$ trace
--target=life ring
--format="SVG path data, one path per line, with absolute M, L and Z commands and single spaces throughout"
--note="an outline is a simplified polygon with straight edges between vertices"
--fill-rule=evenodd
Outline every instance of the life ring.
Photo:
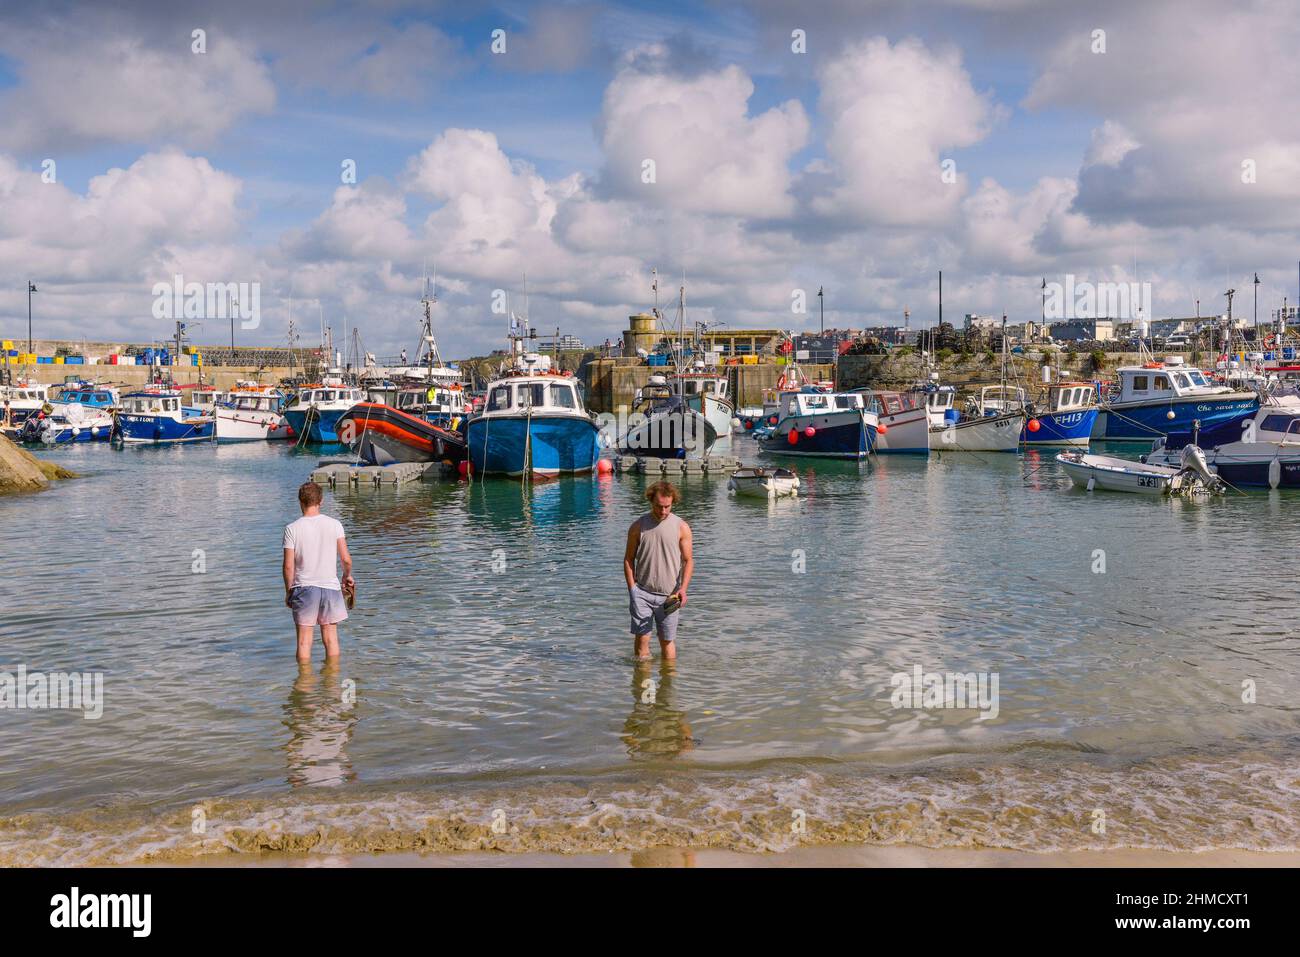
M 779 378 L 777 384 L 777 390 L 784 390 L 787 385 L 787 376 L 783 373 Z

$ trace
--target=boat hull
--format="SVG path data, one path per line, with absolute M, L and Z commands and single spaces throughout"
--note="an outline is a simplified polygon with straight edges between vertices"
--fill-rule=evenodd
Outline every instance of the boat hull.
M 930 448 L 937 451 L 1017 452 L 1020 444 L 1020 436 L 1026 424 L 1026 416 L 1021 412 L 967 419 L 952 424 L 930 427 Z
M 717 437 L 725 437 L 730 435 L 735 414 L 734 407 L 726 400 L 712 393 L 704 393 L 692 396 L 687 399 L 688 406 L 696 412 L 700 412 L 714 429 Z
M 924 407 L 893 414 L 880 414 L 879 421 L 886 429 L 878 435 L 875 451 L 882 454 L 928 454 L 930 449 L 928 415 Z
M 289 437 L 289 425 L 282 414 L 270 412 L 218 408 L 215 413 L 217 442 L 229 442 L 283 439 Z
M 861 412 L 852 409 L 804 415 L 787 415 L 780 419 L 770 434 L 760 440 L 761 450 L 773 454 L 809 457 L 860 459 L 867 457 L 875 447 L 877 431 Z M 812 428 L 812 436 L 806 432 Z
M 363 459 L 377 465 L 385 465 L 397 462 L 461 461 L 466 458 L 466 446 L 464 437 L 427 420 L 406 413 L 382 403 L 361 402 L 347 411 L 337 422 L 339 438 L 359 453 Z
M 1217 427 L 1254 415 L 1260 404 L 1255 393 L 1231 393 L 1220 396 L 1206 396 L 1124 403 L 1107 403 L 1100 408 L 1091 437 L 1109 440 L 1141 440 L 1150 441 L 1173 432 L 1191 432 L 1195 420 L 1199 420 L 1202 431 Z M 1171 410 L 1174 414 L 1173 418 L 1168 417 Z
M 1033 417 L 1039 424 L 1038 431 L 1031 431 L 1027 421 L 1021 432 L 1021 443 L 1030 446 L 1088 446 L 1098 414 L 1098 408 L 1088 408 L 1064 412 L 1052 412 L 1040 414 Z
M 739 496 L 768 499 L 783 496 L 798 496 L 799 478 L 792 472 L 782 469 L 771 471 L 759 469 L 740 469 L 729 478 L 728 489 Z
M 685 458 L 691 456 L 704 457 L 710 452 L 719 434 L 706 416 L 693 409 L 683 410 L 678 408 L 671 411 L 663 411 L 650 414 L 644 422 L 628 430 L 619 445 L 621 451 L 635 455 L 663 458 Z
M 176 419 L 161 416 L 122 414 L 117 417 L 117 436 L 121 442 L 129 444 L 165 444 L 210 441 L 215 437 L 215 423 L 211 417 L 191 417 Z
M 1300 449 L 1292 444 L 1283 449 L 1272 443 L 1252 443 L 1236 442 L 1203 451 L 1207 464 L 1214 473 L 1236 488 L 1300 488 Z M 1179 459 L 1181 452 L 1176 449 L 1162 449 L 1152 453 L 1147 462 L 1170 466 Z
M 531 417 L 522 414 L 482 415 L 470 420 L 466 427 L 466 439 L 469 461 L 474 472 L 479 475 L 501 474 L 521 478 L 528 471 L 532 476 L 549 477 L 593 471 L 600 452 L 598 424 L 590 417 L 573 415 L 551 415 L 534 413 Z
M 318 409 L 313 410 L 297 409 L 288 410 L 283 414 L 294 434 L 301 437 L 304 433 L 309 411 L 312 411 L 310 428 L 307 435 L 306 441 L 321 443 L 340 443 L 340 439 L 337 430 L 337 423 L 348 409 Z

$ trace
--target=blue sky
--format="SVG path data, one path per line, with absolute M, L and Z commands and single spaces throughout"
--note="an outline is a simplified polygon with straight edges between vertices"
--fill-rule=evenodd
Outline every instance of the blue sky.
M 421 273 L 428 260 L 443 279 L 439 324 L 448 352 L 464 355 L 496 346 L 501 322 L 488 310 L 494 289 L 518 290 L 527 271 L 534 313 L 592 342 L 618 335 L 628 313 L 648 306 L 650 268 L 686 278 L 696 319 L 796 329 L 808 321 L 789 309 L 794 289 L 826 285 L 838 325 L 928 321 L 935 311 L 935 272 L 945 269 L 945 312 L 1035 314 L 1038 278 L 1130 279 L 1134 263 L 1153 287 L 1157 315 L 1182 314 L 1259 269 L 1266 303 L 1293 291 L 1295 227 L 1284 212 L 1297 195 L 1294 45 L 1297 19 L 1283 4 L 1250 2 L 1224 23 L 1211 3 L 1098 4 L 1084 10 L 1030 1 L 784 4 L 771 0 L 708 3 L 260 4 L 240 0 L 215 11 L 196 3 L 55 6 L 0 13 L 0 308 L 6 336 L 25 315 L 24 276 L 42 279 L 41 310 L 50 335 L 150 339 L 162 334 L 150 312 L 152 284 L 179 271 L 199 282 L 260 281 L 266 316 L 249 341 L 273 342 L 284 335 L 288 293 L 318 301 L 331 324 L 347 316 L 379 350 L 413 342 Z M 637 177 L 652 153 L 661 175 L 648 189 Z M 207 54 L 190 53 L 190 30 L 208 30 Z M 790 52 L 790 30 L 806 30 L 807 53 Z M 938 184 L 942 161 L 956 161 L 957 182 Z M 57 183 L 40 181 L 43 159 L 57 160 Z M 506 29 L 506 54 L 488 50 L 495 28 Z M 355 160 L 358 183 L 340 182 L 340 163 Z M 1248 185 L 1237 174 L 1245 159 L 1259 172 Z M 1096 28 L 1107 31 L 1108 50 L 1091 49 Z

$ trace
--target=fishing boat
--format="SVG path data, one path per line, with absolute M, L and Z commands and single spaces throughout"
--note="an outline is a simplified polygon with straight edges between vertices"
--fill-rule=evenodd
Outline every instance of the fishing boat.
M 1049 387 L 1045 407 L 1040 409 L 1035 402 L 1028 410 L 1030 415 L 1021 434 L 1020 443 L 1032 446 L 1088 446 L 1098 414 L 1095 385 L 1088 382 L 1058 382 Z
M 627 431 L 616 443 L 620 451 L 628 454 L 658 458 L 687 458 L 708 456 L 718 436 L 713 423 L 703 414 L 689 405 L 687 400 L 669 384 L 667 376 L 653 374 L 634 400 Z
M 1020 444 L 1020 436 L 1027 422 L 1027 416 L 1023 409 L 964 418 L 955 408 L 956 391 L 952 386 L 936 386 L 926 389 L 926 406 L 929 419 L 929 434 L 930 448 L 937 451 L 996 452 L 1017 452 Z
M 1113 393 L 1101 406 L 1092 431 L 1092 438 L 1111 440 L 1154 440 L 1171 432 L 1190 432 L 1194 421 L 1199 421 L 1203 429 L 1211 429 L 1223 424 L 1244 420 L 1254 414 L 1259 407 L 1259 394 L 1211 383 L 1199 369 L 1184 366 L 1181 358 L 1170 356 L 1162 362 L 1151 361 L 1139 366 L 1122 367 L 1117 370 L 1118 379 Z
M 400 389 L 389 404 L 398 410 L 455 431 L 459 429 L 466 415 L 466 403 L 464 388 L 459 382 L 447 384 L 433 379 L 434 384 L 414 386 Z
M 1209 431 L 1197 429 L 1190 433 L 1174 433 L 1155 441 L 1152 451 L 1145 458 L 1147 464 L 1169 466 L 1181 461 L 1182 451 L 1188 443 L 1201 447 L 1210 470 L 1234 487 L 1289 488 L 1300 487 L 1300 404 L 1268 397 L 1253 418 L 1243 423 L 1231 423 Z
M 466 459 L 466 441 L 463 435 L 420 416 L 408 413 L 386 404 L 362 401 L 349 409 L 338 421 L 338 435 L 362 460 L 373 465 L 387 465 L 399 462 L 422 462 L 439 461 L 455 464 Z
M 857 389 L 852 392 L 863 394 L 869 407 L 879 416 L 878 440 L 875 451 L 881 454 L 929 454 L 929 417 L 924 394 L 883 390 Z
M 767 453 L 814 457 L 861 459 L 869 455 L 876 445 L 879 426 L 878 414 L 867 409 L 864 397 L 859 393 L 831 393 L 806 385 L 802 391 L 781 393 L 778 421 L 770 433 L 760 439 L 760 447 Z
M 49 406 L 48 386 L 21 380 L 11 385 L 0 387 L 0 409 L 4 401 L 8 401 L 8 416 L 7 427 L 13 430 L 22 426 L 27 417 Z
M 218 393 L 215 398 L 213 415 L 216 423 L 216 437 L 218 442 L 229 442 L 286 439 L 290 437 L 291 429 L 283 413 L 285 401 L 283 394 L 277 389 L 242 380 L 230 392 Z
M 471 467 L 476 475 L 502 474 L 524 478 L 550 478 L 593 471 L 600 451 L 598 422 L 585 410 L 577 381 L 570 374 L 551 371 L 549 356 L 521 351 L 524 337 L 512 331 L 511 340 L 515 361 L 513 367 L 489 383 L 488 398 L 483 412 L 467 421 L 465 433 Z
M 59 404 L 77 404 L 90 409 L 108 410 L 116 406 L 120 399 L 118 390 L 112 387 L 85 382 L 66 383 L 59 392 L 57 398 L 51 400 L 57 414 Z
M 49 413 L 41 411 L 27 417 L 17 435 L 18 440 L 24 442 L 39 442 L 45 444 L 63 444 L 73 442 L 108 441 L 113 431 L 115 421 L 109 408 L 97 408 L 74 403 L 52 403 L 53 411 Z
M 797 496 L 800 485 L 799 478 L 793 471 L 782 468 L 768 469 L 760 467 L 750 467 L 736 470 L 729 478 L 728 490 L 740 496 L 766 498 L 785 496 Z
M 730 435 L 736 414 L 735 409 L 728 395 L 729 381 L 726 375 L 708 367 L 701 361 L 697 361 L 693 366 L 670 379 L 670 384 L 674 393 L 682 397 L 689 408 L 702 414 L 713 428 L 718 438 Z
M 178 391 L 161 390 L 132 393 L 124 396 L 115 415 L 116 423 L 115 439 L 121 443 L 140 444 L 156 444 L 187 443 L 213 440 L 215 436 L 215 419 L 210 415 L 195 415 L 182 406 L 182 394 Z
M 1222 484 L 1211 472 L 1199 447 L 1188 445 L 1180 453 L 1178 467 L 1138 462 L 1111 456 L 1091 454 L 1076 450 L 1068 450 L 1057 454 L 1056 459 L 1075 486 L 1091 491 L 1095 489 L 1153 495 L 1221 490 Z
M 323 443 L 336 443 L 340 441 L 336 430 L 337 422 L 346 411 L 365 398 L 360 389 L 344 385 L 341 379 L 327 378 L 320 384 L 309 385 L 300 389 L 292 403 L 284 408 L 283 415 L 299 440 Z

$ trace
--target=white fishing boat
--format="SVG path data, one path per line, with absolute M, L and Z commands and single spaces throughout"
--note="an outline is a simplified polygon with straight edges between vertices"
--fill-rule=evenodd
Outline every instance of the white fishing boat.
M 671 378 L 670 384 L 674 393 L 682 397 L 690 408 L 702 414 L 713 427 L 718 438 L 730 435 L 736 411 L 728 396 L 729 383 L 726 375 L 705 367 L 704 363 L 698 361 L 691 369 Z
M 635 455 L 662 458 L 700 458 L 708 455 L 717 439 L 717 431 L 705 415 L 690 407 L 684 398 L 673 391 L 664 375 L 653 375 L 636 396 L 625 434 L 616 441 L 620 451 Z
M 11 386 L 0 386 L 0 407 L 7 415 L 7 420 L 2 424 L 9 428 L 16 428 L 22 425 L 29 416 L 51 406 L 48 397 L 48 386 L 21 380 Z M 3 402 L 7 402 L 7 409 L 3 407 Z
M 1019 448 L 1021 433 L 1026 424 L 1027 416 L 1023 409 L 963 419 L 954 407 L 956 391 L 952 386 L 937 386 L 928 390 L 927 403 L 930 449 L 937 451 L 995 452 L 1016 452 Z
M 253 382 L 241 381 L 229 392 L 218 393 L 215 398 L 213 414 L 216 422 L 216 437 L 218 442 L 251 441 L 289 438 L 290 428 L 282 412 L 285 400 L 279 390 Z
M 770 498 L 784 496 L 797 496 L 800 483 L 798 476 L 793 471 L 783 468 L 767 469 L 759 467 L 741 468 L 732 474 L 728 483 L 729 490 L 735 494 L 749 497 Z
M 878 453 L 911 454 L 927 454 L 929 450 L 929 415 L 924 394 L 883 390 L 860 389 L 853 392 L 863 395 L 867 402 L 867 408 L 874 408 L 878 416 L 879 423 L 876 449 Z
M 1071 450 L 1059 453 L 1055 458 L 1076 486 L 1091 491 L 1095 489 L 1153 495 L 1219 490 L 1223 484 L 1208 468 L 1204 455 L 1197 446 L 1186 446 L 1180 454 L 1179 467 L 1137 462 L 1126 459 Z
M 1277 398 L 1268 396 L 1254 417 L 1242 423 L 1231 422 L 1213 429 L 1197 429 L 1192 433 L 1173 433 L 1155 441 L 1152 451 L 1144 459 L 1148 464 L 1166 466 L 1181 464 L 1183 447 L 1189 442 L 1203 448 L 1206 462 L 1211 471 L 1234 487 L 1287 488 L 1300 487 L 1300 407 L 1289 397 Z

